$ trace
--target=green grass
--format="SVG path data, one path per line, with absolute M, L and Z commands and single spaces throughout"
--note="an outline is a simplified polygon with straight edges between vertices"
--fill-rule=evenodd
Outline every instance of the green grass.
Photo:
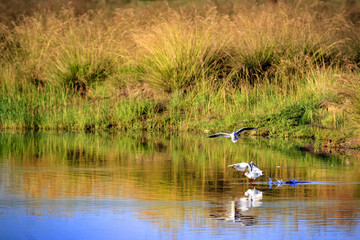
M 113 10 L 91 11 L 78 15 L 75 9 L 67 7 L 60 11 L 47 11 L 22 17 L 11 25 L 4 22 L 0 27 L 0 66 L 0 128 L 7 129 L 87 131 L 143 130 L 148 131 L 231 131 L 245 125 L 259 127 L 258 134 L 266 136 L 329 138 L 341 140 L 353 138 L 359 131 L 359 82 L 359 28 L 345 8 L 332 2 L 326 3 L 280 3 L 275 5 L 261 4 L 255 5 L 246 1 L 239 3 L 233 2 L 224 9 L 208 1 L 193 5 L 189 3 L 167 5 L 156 3 Z

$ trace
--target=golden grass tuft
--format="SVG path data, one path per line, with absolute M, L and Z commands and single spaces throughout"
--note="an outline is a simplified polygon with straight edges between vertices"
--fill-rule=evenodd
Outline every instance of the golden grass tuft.
M 339 84 L 336 90 L 326 87 L 337 82 L 336 73 L 354 75 L 360 64 L 360 37 L 358 24 L 349 18 L 347 12 L 335 7 L 331 3 L 303 1 L 255 4 L 248 1 L 229 1 L 224 5 L 215 1 L 195 3 L 185 3 L 181 4 L 158 2 L 150 4 L 131 5 L 111 11 L 107 8 L 80 13 L 74 7 L 67 5 L 60 10 L 44 10 L 35 14 L 23 16 L 11 24 L 0 24 L 0 87 L 4 103 L 10 103 L 0 113 L 11 112 L 13 103 L 20 104 L 15 111 L 29 111 L 30 115 L 23 114 L 27 121 L 48 126 L 52 115 L 57 118 L 60 126 L 106 126 L 106 114 L 112 115 L 110 126 L 130 124 L 143 127 L 171 125 L 180 128 L 198 128 L 209 123 L 215 125 L 221 122 L 227 125 L 235 125 L 241 122 L 251 122 L 259 125 L 272 123 L 285 126 L 313 122 L 344 128 L 345 120 L 339 125 L 339 120 L 321 120 L 326 111 L 321 103 L 332 101 L 333 97 L 357 86 Z M 87 117 L 76 123 L 70 119 L 74 116 L 80 118 L 79 108 L 87 109 L 82 114 L 93 114 L 91 120 Z M 349 106 L 352 117 L 359 115 L 356 104 Z M 101 105 L 102 100 L 108 104 L 117 104 L 113 110 Z M 356 100 L 357 92 L 349 92 L 347 98 Z M 198 118 L 208 122 L 191 125 Z M 74 102 L 79 103 L 76 109 L 68 107 Z M 60 109 L 55 107 L 59 102 L 67 107 Z M 34 96 L 39 97 L 38 101 L 26 101 Z M 134 109 L 138 109 L 135 117 L 130 115 Z M 289 111 L 292 107 L 300 111 L 296 112 Z M 123 124 L 120 115 L 126 116 Z
M 226 25 L 226 22 L 218 16 L 214 8 L 205 12 L 205 16 L 192 16 L 186 13 L 170 10 L 155 24 L 149 29 L 139 34 L 134 35 L 134 39 L 138 45 L 138 54 L 144 57 L 140 61 L 140 66 L 145 70 L 142 79 L 155 89 L 169 93 L 180 90 L 188 90 L 196 85 L 200 85 L 205 82 L 210 85 L 218 81 L 226 69 L 226 65 L 229 57 L 228 48 L 230 37 L 223 27 Z

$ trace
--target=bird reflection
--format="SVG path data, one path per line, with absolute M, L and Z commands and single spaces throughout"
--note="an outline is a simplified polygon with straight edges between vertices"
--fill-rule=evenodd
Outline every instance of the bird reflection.
M 245 197 L 241 197 L 239 201 L 238 202 L 239 207 L 242 211 L 246 211 L 250 208 L 258 207 L 262 205 L 262 202 L 259 200 L 261 200 L 263 195 L 262 191 L 261 191 L 254 188 L 253 189 L 249 189 L 244 193 Z
M 256 224 L 257 220 L 256 221 L 256 216 L 252 215 L 244 215 L 245 212 L 252 208 L 259 207 L 262 205 L 262 191 L 252 188 L 254 189 L 249 189 L 245 192 L 243 197 L 236 198 L 235 200 L 230 201 L 230 203 L 225 205 L 222 209 L 218 209 L 217 214 L 210 214 L 218 220 L 241 223 L 244 226 L 250 226 Z

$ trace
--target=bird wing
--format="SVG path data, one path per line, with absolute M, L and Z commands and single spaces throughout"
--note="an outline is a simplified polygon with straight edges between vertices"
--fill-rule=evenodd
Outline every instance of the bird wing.
M 208 138 L 223 137 L 231 137 L 231 134 L 227 133 L 219 132 L 221 133 L 216 133 L 212 135 L 205 137 Z
M 250 164 L 250 166 L 253 168 L 261 170 L 252 162 Z
M 252 162 L 251 161 L 250 165 L 254 172 L 259 173 L 261 176 L 262 174 L 262 170 L 261 170 Z
M 242 131 L 255 129 L 257 128 L 251 127 L 244 127 L 242 128 L 237 131 L 236 130 L 236 135 L 241 133 Z
M 248 164 L 244 166 L 244 163 L 238 163 L 236 164 L 228 165 L 228 167 L 231 167 L 238 171 L 245 171 L 247 167 L 251 168 L 249 164 L 248 166 Z

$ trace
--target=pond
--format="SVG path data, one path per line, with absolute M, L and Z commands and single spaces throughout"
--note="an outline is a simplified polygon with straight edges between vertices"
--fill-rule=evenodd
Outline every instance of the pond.
M 2 132 L 0 136 L 0 239 L 235 239 L 290 239 L 353 239 L 360 235 L 360 177 L 359 160 L 348 155 L 314 154 L 307 140 L 290 140 L 241 137 L 237 145 L 225 138 L 207 139 L 197 135 L 161 136 L 157 134 L 83 134 L 61 133 L 18 133 Z M 265 174 L 253 183 L 239 172 L 226 166 L 233 163 L 254 161 Z M 269 186 L 269 177 L 285 181 L 295 178 L 306 183 L 293 186 L 286 184 Z

